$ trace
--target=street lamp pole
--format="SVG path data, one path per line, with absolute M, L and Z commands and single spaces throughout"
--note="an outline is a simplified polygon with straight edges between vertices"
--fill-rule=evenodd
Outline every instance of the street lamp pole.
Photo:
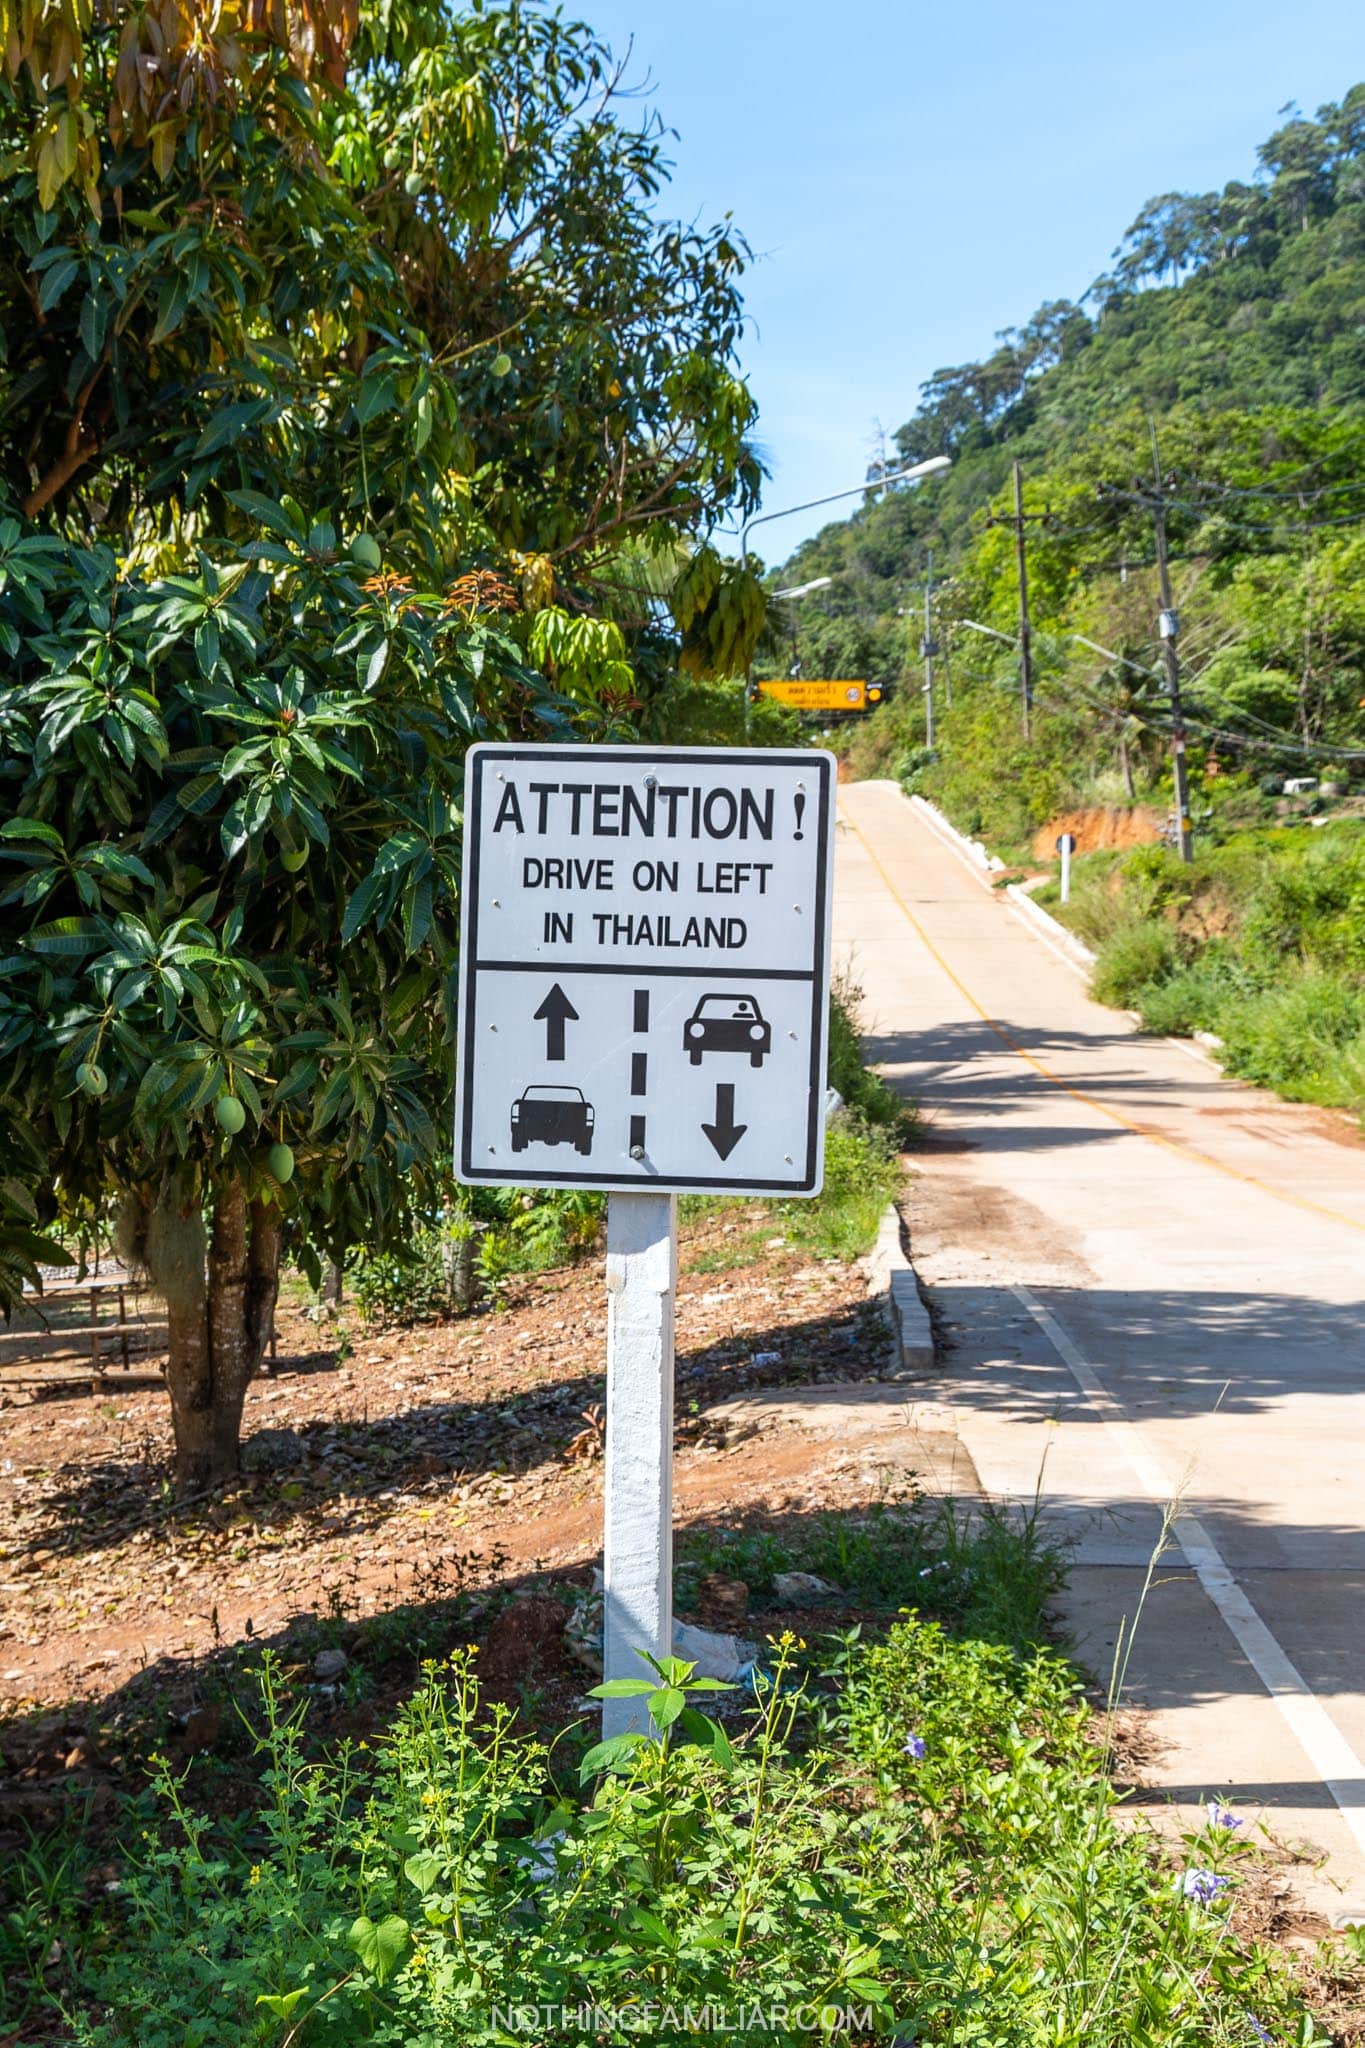
M 922 654 L 924 662 L 924 678 L 923 691 L 925 702 L 926 730 L 926 747 L 931 753 L 935 745 L 935 728 L 933 682 L 933 657 L 935 650 L 932 634 L 932 620 L 931 613 L 933 552 L 928 550 L 924 594 L 924 618 L 922 644 Z
M 741 568 L 748 567 L 748 533 L 755 526 L 851 497 L 864 495 L 895 483 L 915 481 L 951 468 L 951 457 L 939 455 L 891 474 L 873 479 L 865 479 L 861 484 L 812 500 L 749 517 L 742 524 L 740 538 L 741 542 L 740 557 Z
M 748 567 L 748 537 L 752 527 L 852 497 L 864 495 L 895 483 L 910 482 L 941 472 L 951 467 L 951 457 L 938 455 L 899 471 L 873 479 L 865 479 L 861 484 L 809 501 L 750 516 L 742 524 L 740 535 L 740 565 L 742 571 Z M 745 681 L 746 718 L 750 699 L 752 661 L 746 662 Z

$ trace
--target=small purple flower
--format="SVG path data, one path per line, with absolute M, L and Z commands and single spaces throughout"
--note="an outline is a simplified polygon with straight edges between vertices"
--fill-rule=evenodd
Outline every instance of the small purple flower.
M 1265 2027 L 1263 2023 L 1253 2015 L 1247 2014 L 1249 2023 L 1259 2039 L 1264 2043 L 1273 2045 L 1274 2038 L 1269 2029 Z
M 1207 1804 L 1208 1825 L 1232 1832 L 1241 1828 L 1244 1824 L 1244 1819 L 1211 1799 Z
M 914 1761 L 922 1760 L 927 1752 L 927 1744 L 924 1738 L 912 1732 L 907 1737 L 903 1746 L 904 1753 Z
M 1230 1878 L 1204 1869 L 1193 1869 L 1184 1873 L 1179 1885 L 1185 1897 L 1194 1900 L 1201 1906 L 1209 1906 L 1229 1886 Z

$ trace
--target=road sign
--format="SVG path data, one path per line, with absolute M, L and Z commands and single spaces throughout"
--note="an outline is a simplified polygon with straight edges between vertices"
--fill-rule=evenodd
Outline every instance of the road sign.
M 867 689 L 864 681 L 848 679 L 840 680 L 805 678 L 784 678 L 761 681 L 757 686 L 760 694 L 797 709 L 812 710 L 861 710 L 867 707 Z
M 822 1176 L 835 760 L 823 752 L 496 744 L 476 745 L 467 756 L 457 1172 L 468 1183 L 815 1194 Z

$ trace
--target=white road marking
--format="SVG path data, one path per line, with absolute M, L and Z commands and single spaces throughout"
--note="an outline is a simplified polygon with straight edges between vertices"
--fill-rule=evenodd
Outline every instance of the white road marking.
M 1249 1600 L 1200 1520 L 1181 1509 L 1173 1518 L 1173 1532 L 1193 1571 L 1337 1806 L 1360 1848 L 1365 1854 L 1365 1767 Z M 1149 1497 L 1164 1509 L 1176 1499 L 1178 1489 L 1147 1442 L 1142 1431 L 1100 1381 L 1092 1367 L 1052 1314 L 1022 1285 L 1011 1289 L 1045 1334 L 1119 1446 Z

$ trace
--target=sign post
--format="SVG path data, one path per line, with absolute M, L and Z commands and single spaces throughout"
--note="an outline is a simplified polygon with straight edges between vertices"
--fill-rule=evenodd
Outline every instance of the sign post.
M 1076 836 L 1068 832 L 1059 835 L 1055 842 L 1060 858 L 1060 899 L 1063 904 L 1069 901 L 1070 885 L 1071 858 L 1076 848 Z
M 672 1450 L 674 1390 L 674 1300 L 676 1288 L 676 1196 L 617 1192 L 608 1197 L 607 1252 L 608 1309 L 604 1560 L 604 1677 L 643 1676 L 637 1652 L 644 1649 L 659 1659 L 672 1653 Z M 603 1736 L 650 1727 L 641 1697 L 606 1700 L 603 1704 Z
M 467 759 L 456 1172 L 464 1183 L 600 1188 L 609 1192 L 604 1676 L 640 1676 L 638 1651 L 671 1652 L 673 1329 L 678 1191 L 814 1196 L 822 1180 L 835 761 L 822 751 L 478 744 Z M 607 1734 L 640 1725 L 638 1700 L 605 1702 Z

